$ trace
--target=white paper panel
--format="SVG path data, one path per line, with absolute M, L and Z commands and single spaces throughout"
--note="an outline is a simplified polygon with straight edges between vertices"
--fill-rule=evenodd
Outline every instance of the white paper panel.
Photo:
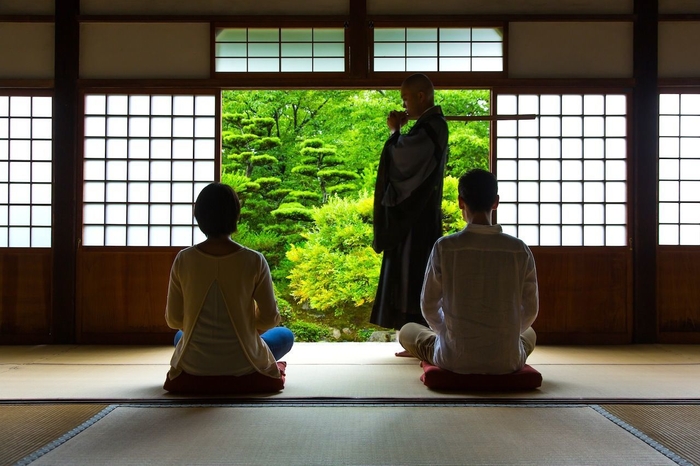
M 659 77 L 700 77 L 700 22 L 660 22 L 659 27 Z
M 81 14 L 178 14 L 185 15 L 206 14 L 229 15 L 282 15 L 286 14 L 297 15 L 313 15 L 332 14 L 336 15 L 349 14 L 349 0 L 306 0 L 299 2 L 291 2 L 287 0 L 268 0 L 263 3 L 257 0 L 202 0 L 196 1 L 166 0 L 81 0 Z
M 2 22 L 0 26 L 0 78 L 52 79 L 54 74 L 54 25 L 50 23 L 12 23 Z
M 152 23 L 85 23 L 81 25 L 80 64 L 80 78 L 209 78 L 209 64 L 210 44 L 209 25 L 205 23 L 174 23 L 170 24 Z
M 556 22 L 521 23 L 516 22 L 510 24 L 509 49 L 509 77 L 516 78 L 627 78 L 633 76 L 633 23 Z
M 633 0 L 480 0 L 442 0 L 438 2 L 426 2 L 398 0 L 367 0 L 368 14 L 394 15 L 399 14 L 431 14 L 435 15 L 444 14 L 631 14 L 633 10 Z M 694 0 L 685 0 L 689 2 Z

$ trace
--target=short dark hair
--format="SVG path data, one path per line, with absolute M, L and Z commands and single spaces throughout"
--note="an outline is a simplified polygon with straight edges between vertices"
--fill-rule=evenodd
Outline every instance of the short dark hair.
M 230 235 L 237 231 L 237 224 L 240 214 L 240 202 L 237 195 L 231 186 L 221 183 L 214 182 L 204 187 L 198 196 L 195 203 L 194 214 L 200 229 L 207 237 L 226 235 Z
M 460 177 L 458 185 L 458 193 L 471 212 L 486 212 L 491 210 L 498 197 L 498 184 L 496 178 L 491 172 L 481 169 L 471 169 Z

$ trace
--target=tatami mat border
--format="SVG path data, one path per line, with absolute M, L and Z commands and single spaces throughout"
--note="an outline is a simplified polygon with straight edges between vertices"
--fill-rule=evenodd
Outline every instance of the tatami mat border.
M 651 438 L 644 433 L 619 418 L 598 405 L 590 405 L 590 407 L 606 418 L 636 437 L 681 466 L 694 466 L 694 464 L 670 450 L 666 447 Z
M 51 442 L 17 462 L 14 466 L 23 466 L 28 465 L 34 461 L 58 447 L 88 428 L 104 417 L 119 406 L 117 405 L 109 405 L 91 418 L 75 428 L 69 431 L 57 439 Z

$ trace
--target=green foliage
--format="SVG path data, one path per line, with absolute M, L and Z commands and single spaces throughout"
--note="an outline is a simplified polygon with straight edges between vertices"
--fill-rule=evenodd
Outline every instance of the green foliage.
M 352 184 L 338 184 L 340 185 L 330 186 L 326 189 L 329 194 L 334 194 L 336 195 L 344 193 L 348 193 L 356 191 L 356 186 Z
M 366 320 L 375 294 L 381 259 L 371 248 L 372 236 L 372 227 L 360 213 L 358 207 L 358 201 L 334 197 L 325 205 L 314 210 L 315 229 L 306 234 L 307 242 L 300 245 L 293 245 L 286 255 L 294 266 L 289 277 L 291 295 L 300 303 L 304 303 L 314 310 L 337 317 L 344 316 L 350 319 L 346 324 L 355 323 L 353 318 L 359 309 Z
M 276 298 L 277 302 L 278 309 L 280 313 L 281 319 L 281 323 L 286 326 L 291 323 L 295 320 L 294 312 L 292 307 L 287 300 L 282 297 L 282 292 L 275 282 L 273 285 Z
M 318 171 L 316 167 L 308 165 L 298 165 L 294 167 L 293 167 L 291 171 L 294 174 L 302 175 L 307 176 L 315 176 L 317 172 Z
M 370 337 L 375 330 L 376 329 L 360 329 L 356 331 L 357 335 L 357 339 L 360 341 L 368 341 Z
M 323 159 L 323 163 L 328 166 L 332 166 L 339 165 L 343 163 L 343 160 L 338 157 L 330 155 L 326 155 Z
M 281 204 L 279 208 L 272 211 L 270 213 L 275 219 L 282 220 L 290 220 L 308 222 L 313 220 L 313 211 L 310 209 L 297 202 L 293 202 Z
M 255 181 L 249 181 L 247 185 L 247 190 L 251 192 L 254 192 L 259 191 L 261 187 L 259 183 Z
M 448 175 L 459 177 L 471 168 L 480 168 L 489 169 L 489 121 L 479 121 L 463 122 L 453 121 L 448 123 L 450 132 L 449 151 L 449 156 L 446 170 Z M 489 115 L 490 101 L 489 91 L 485 90 L 441 90 L 436 92 L 436 103 L 441 106 L 446 115 L 480 116 Z
M 288 188 L 282 188 L 278 189 L 275 189 L 268 192 L 268 196 L 281 199 L 288 195 L 292 190 Z
M 300 342 L 314 342 L 326 340 L 330 338 L 331 334 L 330 330 L 326 327 L 315 323 L 304 321 L 296 321 L 286 325 L 294 334 L 295 341 Z
M 288 192 L 288 198 L 295 201 L 302 201 L 304 200 L 309 201 L 318 202 L 322 199 L 320 193 L 315 192 L 311 191 L 301 191 L 296 190 Z
M 307 332 L 310 338 L 328 338 L 330 328 L 350 328 L 351 334 L 343 333 L 342 339 L 366 339 L 373 330 L 368 330 L 369 307 L 373 301 L 381 256 L 371 251 L 373 194 L 379 155 L 389 133 L 386 124 L 387 112 L 402 108 L 398 90 L 337 91 L 333 90 L 261 91 L 225 91 L 222 95 L 222 181 L 233 186 L 241 198 L 242 210 L 237 241 L 264 254 L 270 265 L 279 303 L 287 325 L 302 322 L 315 324 L 327 333 Z M 457 231 L 465 225 L 457 204 L 456 178 L 472 167 L 489 168 L 489 122 L 449 122 L 450 143 L 442 209 L 445 234 Z M 436 101 L 450 115 L 489 115 L 489 90 L 437 90 Z
M 261 187 L 262 188 L 269 191 L 271 187 L 279 185 L 282 181 L 279 177 L 260 177 L 255 180 Z
M 257 166 L 270 165 L 278 162 L 278 158 L 265 154 L 260 155 L 251 155 L 248 159 L 249 162 Z
M 466 224 L 462 216 L 458 203 L 458 179 L 450 176 L 449 176 L 444 179 L 443 193 L 443 197 L 441 205 L 443 224 L 443 234 L 445 235 L 457 232 L 463 229 Z
M 255 141 L 250 145 L 258 151 L 265 151 L 273 149 L 278 147 L 282 144 L 280 139 L 276 137 L 264 137 Z
M 323 141 L 318 138 L 302 140 L 300 152 L 301 156 L 299 164 L 292 168 L 292 173 L 307 177 L 307 182 L 312 186 L 317 185 L 321 192 L 321 203 L 327 202 L 330 194 L 335 193 L 348 192 L 354 190 L 353 186 L 336 187 L 340 185 L 352 185 L 352 181 L 359 179 L 359 175 L 351 170 L 343 169 L 343 160 L 336 156 L 336 148 L 332 146 L 325 146 Z
M 450 138 L 450 152 L 446 170 L 447 174 L 458 177 L 465 173 L 470 169 L 477 168 L 489 169 L 489 141 L 487 136 L 485 137 L 476 133 L 473 128 L 460 128 L 461 131 L 451 129 Z M 468 122 L 472 125 L 485 122 Z M 457 126 L 454 122 L 450 126 Z
M 373 218 L 374 204 L 374 200 L 367 191 L 361 192 L 358 200 L 355 205 L 357 213 L 364 222 L 371 224 Z
M 353 172 L 345 170 L 331 169 L 325 169 L 317 171 L 317 176 L 323 179 L 328 180 L 336 179 L 345 180 L 352 180 L 359 179 L 359 175 Z
M 303 148 L 319 148 L 323 147 L 324 143 L 322 139 L 316 138 L 312 138 L 310 139 L 306 139 L 303 144 Z M 302 152 L 303 154 L 303 149 Z
M 277 245 L 279 241 L 279 236 L 273 232 L 269 231 L 251 231 L 246 224 L 240 224 L 237 232 L 234 237 L 235 240 L 241 244 L 251 249 L 258 251 L 268 251 L 274 249 Z
M 249 178 L 239 171 L 240 172 L 228 173 L 222 173 L 221 178 L 221 182 L 226 184 L 232 187 L 239 197 L 243 197 L 246 192 L 249 188 L 250 182 Z

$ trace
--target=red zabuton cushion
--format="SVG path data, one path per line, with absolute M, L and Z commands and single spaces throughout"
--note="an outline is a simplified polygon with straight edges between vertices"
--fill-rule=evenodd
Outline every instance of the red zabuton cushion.
M 241 376 L 197 376 L 183 372 L 171 381 L 167 376 L 163 388 L 169 392 L 179 394 L 230 394 L 253 393 L 267 393 L 280 391 L 284 388 L 286 363 L 281 361 L 277 363 L 281 376 L 279 379 L 270 377 L 257 372 Z
M 458 374 L 429 364 L 425 362 L 420 362 L 424 372 L 419 379 L 430 389 L 445 390 L 486 391 L 531 390 L 540 387 L 542 382 L 542 377 L 540 373 L 529 365 L 525 365 L 522 370 L 509 374 L 498 375 L 480 374 Z

